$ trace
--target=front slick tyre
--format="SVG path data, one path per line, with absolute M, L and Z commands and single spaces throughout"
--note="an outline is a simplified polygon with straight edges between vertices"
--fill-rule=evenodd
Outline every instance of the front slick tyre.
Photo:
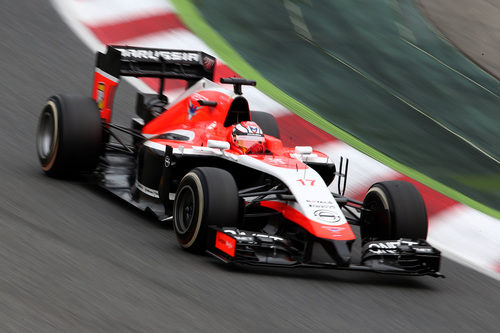
M 49 98 L 40 116 L 36 143 L 39 160 L 44 173 L 54 177 L 70 177 L 93 171 L 96 167 L 102 146 L 102 129 L 100 117 L 95 101 L 91 97 L 58 95 Z
M 427 239 L 428 223 L 426 210 L 424 202 L 416 187 L 410 183 L 403 181 L 384 181 L 373 185 L 368 191 L 363 202 L 363 210 L 361 216 L 361 236 L 364 241 L 381 240 L 396 240 L 402 238 L 408 238 L 416 240 L 421 239 Z
M 183 177 L 178 187 L 176 194 L 174 203 L 173 222 L 174 229 L 179 243 L 184 249 L 194 252 L 199 253 L 203 252 L 207 246 L 207 230 L 209 225 L 224 226 L 236 226 L 238 219 L 238 207 L 239 207 L 237 186 L 231 174 L 225 170 L 211 167 L 199 167 L 192 170 Z

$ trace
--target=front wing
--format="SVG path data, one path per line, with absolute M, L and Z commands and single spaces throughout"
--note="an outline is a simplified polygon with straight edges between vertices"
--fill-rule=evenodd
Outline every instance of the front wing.
M 343 270 L 366 271 L 387 274 L 417 276 L 427 275 L 435 277 L 445 277 L 439 273 L 441 253 L 424 240 L 417 241 L 408 239 L 366 242 L 362 247 L 360 264 L 353 264 L 346 260 L 346 249 L 352 250 L 345 242 L 339 241 L 324 240 L 311 236 L 304 247 L 296 247 L 293 241 L 274 235 L 250 231 L 245 231 L 234 228 L 219 228 L 211 226 L 209 229 L 207 253 L 226 263 L 245 264 L 258 266 L 326 268 Z

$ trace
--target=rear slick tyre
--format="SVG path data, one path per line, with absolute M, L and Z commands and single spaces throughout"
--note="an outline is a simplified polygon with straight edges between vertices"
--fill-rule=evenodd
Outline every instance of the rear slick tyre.
M 363 241 L 386 240 L 394 240 L 404 238 L 416 239 L 421 239 L 425 240 L 427 236 L 428 226 L 427 214 L 424 202 L 418 190 L 410 183 L 403 181 L 385 181 L 373 185 L 368 191 L 363 202 L 363 211 L 361 215 L 361 237 Z
M 97 164 L 99 156 L 102 151 L 102 129 L 100 117 L 95 101 L 91 97 L 58 95 L 50 98 L 43 109 L 40 116 L 36 139 L 37 152 L 42 169 L 46 174 L 55 177 L 67 177 L 90 172 L 94 170 Z
M 200 167 L 192 170 L 183 177 L 177 189 L 174 203 L 173 222 L 173 226 L 179 243 L 184 249 L 198 253 L 203 252 L 207 246 L 207 229 L 209 225 L 213 225 L 221 227 L 228 226 L 236 226 L 238 219 L 239 203 L 237 186 L 231 174 L 225 170 L 209 167 Z

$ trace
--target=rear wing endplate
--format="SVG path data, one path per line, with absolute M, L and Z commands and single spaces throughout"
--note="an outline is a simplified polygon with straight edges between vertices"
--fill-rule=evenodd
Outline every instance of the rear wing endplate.
M 103 121 L 108 124 L 111 120 L 113 97 L 121 76 L 158 78 L 160 81 L 158 94 L 160 98 L 167 98 L 163 95 L 164 79 L 178 79 L 187 81 L 189 87 L 204 77 L 213 81 L 214 70 L 216 61 L 214 57 L 200 51 L 177 50 L 122 46 L 108 46 L 106 53 L 97 52 L 96 57 L 96 66 L 92 96 L 96 101 Z

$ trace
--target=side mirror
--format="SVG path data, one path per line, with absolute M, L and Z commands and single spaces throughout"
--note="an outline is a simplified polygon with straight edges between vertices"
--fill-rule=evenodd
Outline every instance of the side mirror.
M 220 149 L 221 150 L 226 150 L 230 148 L 230 146 L 229 142 L 225 141 L 215 140 L 208 140 L 207 142 L 207 146 L 210 148 Z
M 304 155 L 308 155 L 312 154 L 313 150 L 314 149 L 310 146 L 296 146 L 295 149 L 295 153 L 297 154 Z

